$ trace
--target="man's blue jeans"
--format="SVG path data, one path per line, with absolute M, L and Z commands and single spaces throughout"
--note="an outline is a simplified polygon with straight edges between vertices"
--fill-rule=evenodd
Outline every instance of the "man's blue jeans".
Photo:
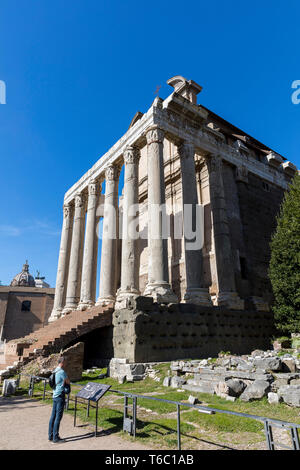
M 49 440 L 57 441 L 59 438 L 59 428 L 60 424 L 63 414 L 65 403 L 65 397 L 63 396 L 58 396 L 60 397 L 53 398 L 53 405 L 51 417 L 49 423 Z

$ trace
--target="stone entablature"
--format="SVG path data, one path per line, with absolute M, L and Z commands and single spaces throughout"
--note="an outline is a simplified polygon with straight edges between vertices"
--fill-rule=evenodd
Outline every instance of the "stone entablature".
M 291 173 L 296 172 L 296 167 L 290 162 L 285 162 L 281 156 L 271 151 L 267 157 L 267 161 L 272 162 L 271 169 L 268 164 L 248 158 L 239 151 L 247 148 L 245 144 L 232 146 L 225 143 L 225 138 L 221 131 L 216 131 L 206 124 L 207 112 L 198 105 L 194 105 L 174 92 L 164 101 L 157 100 L 143 117 L 137 121 L 111 149 L 99 159 L 93 167 L 65 193 L 65 204 L 74 199 L 75 193 L 83 191 L 88 185 L 91 179 L 96 179 L 103 175 L 107 167 L 121 160 L 126 146 L 138 145 L 145 146 L 145 132 L 147 128 L 156 125 L 165 130 L 166 137 L 175 143 L 188 137 L 193 143 L 197 151 L 201 154 L 219 153 L 223 159 L 238 167 L 243 165 L 251 172 L 285 189 L 287 188 L 288 184 L 284 177 L 285 168 L 291 168 Z M 276 165 L 277 172 L 272 172 L 273 161 L 279 162 L 279 158 L 282 162 Z M 184 113 L 183 117 L 177 113 Z

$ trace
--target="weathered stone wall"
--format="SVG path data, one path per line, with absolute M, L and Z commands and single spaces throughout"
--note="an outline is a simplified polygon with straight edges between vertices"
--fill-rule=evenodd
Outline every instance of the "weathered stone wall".
M 244 238 L 244 229 L 241 218 L 240 205 L 238 189 L 241 184 L 243 190 L 245 183 L 237 181 L 235 176 L 236 168 L 228 164 L 224 163 L 223 168 L 223 180 L 226 203 L 228 223 L 230 238 L 235 277 L 236 288 L 239 295 L 243 298 L 249 297 L 251 294 L 249 288 L 249 281 L 244 278 L 244 274 L 242 271 L 240 258 L 246 259 L 247 254 L 246 252 Z M 245 222 L 247 225 L 246 215 L 245 213 Z
M 175 359 L 212 357 L 217 355 L 220 351 L 229 351 L 236 354 L 245 354 L 251 352 L 254 348 L 267 349 L 270 345 L 270 337 L 274 334 L 273 319 L 272 314 L 268 312 L 228 310 L 218 307 L 202 307 L 190 304 L 176 304 L 169 307 L 153 304 L 151 298 L 139 297 L 131 308 L 115 311 L 113 315 L 113 324 L 114 328 L 113 335 L 114 357 L 125 358 L 132 362 L 170 361 Z
M 256 296 L 263 297 L 266 301 L 270 302 L 271 298 L 271 289 L 270 282 L 268 278 L 268 268 L 270 257 L 270 250 L 269 245 L 272 234 L 276 227 L 276 218 L 284 193 L 282 189 L 277 186 L 267 183 L 253 174 L 248 173 L 248 184 L 242 183 L 238 184 L 238 192 L 241 218 L 243 225 L 247 276 L 249 283 L 249 288 L 252 296 Z

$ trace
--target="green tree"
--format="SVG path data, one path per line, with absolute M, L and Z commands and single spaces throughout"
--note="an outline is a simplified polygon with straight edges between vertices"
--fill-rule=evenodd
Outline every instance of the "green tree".
M 272 285 L 274 297 L 274 303 L 273 308 L 276 326 L 279 331 L 287 333 L 300 332 L 300 176 L 298 173 L 294 178 L 289 188 L 284 197 L 277 220 L 277 227 L 271 241 L 271 257 L 269 270 L 269 274 Z

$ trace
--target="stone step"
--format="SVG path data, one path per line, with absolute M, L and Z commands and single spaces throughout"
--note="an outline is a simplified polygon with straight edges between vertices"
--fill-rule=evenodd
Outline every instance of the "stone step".
M 27 347 L 24 347 L 23 355 L 20 359 L 20 364 L 24 364 L 27 363 L 42 352 L 45 356 L 55 347 L 59 348 L 62 345 L 68 342 L 98 326 L 97 323 L 101 326 L 104 318 L 104 325 L 106 326 L 108 319 L 110 323 L 110 317 L 106 316 L 114 311 L 111 305 L 104 307 L 96 307 L 84 312 L 75 310 L 66 316 L 51 323 L 24 338 L 20 339 L 19 343 L 35 340 L 34 342 Z

